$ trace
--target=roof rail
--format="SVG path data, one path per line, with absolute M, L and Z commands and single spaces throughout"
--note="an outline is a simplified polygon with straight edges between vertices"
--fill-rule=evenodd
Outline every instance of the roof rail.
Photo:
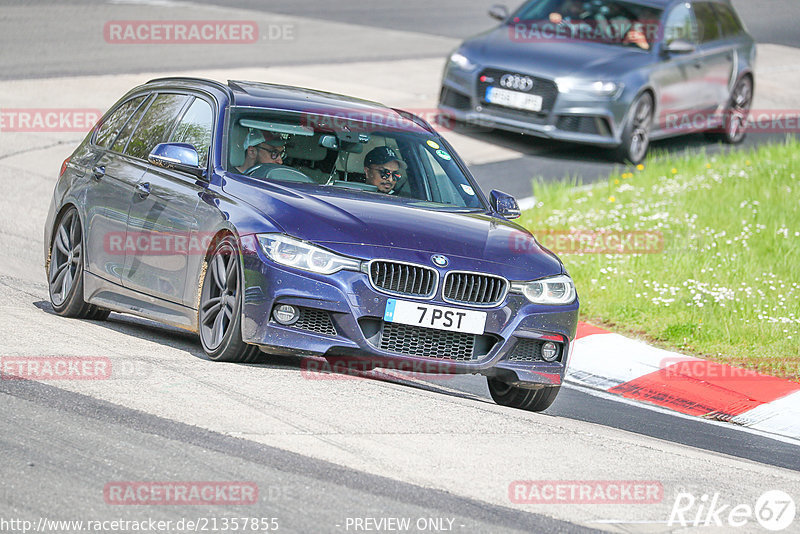
M 178 82 L 199 82 L 213 85 L 229 94 L 231 93 L 231 89 L 225 84 L 215 80 L 196 77 L 190 77 L 172 76 L 170 77 L 162 77 L 149 80 L 145 83 L 162 82 L 167 82 L 171 81 Z

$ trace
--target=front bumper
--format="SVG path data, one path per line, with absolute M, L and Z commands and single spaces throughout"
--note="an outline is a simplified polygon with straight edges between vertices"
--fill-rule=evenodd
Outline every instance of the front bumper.
M 412 327 L 399 335 L 414 336 L 416 344 L 425 335 L 440 346 L 449 346 L 453 350 L 425 356 L 403 353 L 402 344 L 382 349 L 384 337 L 398 323 L 383 323 L 387 298 L 397 298 L 414 301 L 418 299 L 391 296 L 373 289 L 365 272 L 341 271 L 333 275 L 319 275 L 278 266 L 264 257 L 253 236 L 243 236 L 244 294 L 242 316 L 242 334 L 244 341 L 258 345 L 268 353 L 336 358 L 344 357 L 360 361 L 368 368 L 377 367 L 424 372 L 451 373 L 474 373 L 502 378 L 506 382 L 520 386 L 561 385 L 570 357 L 570 341 L 574 339 L 578 313 L 578 301 L 566 306 L 546 306 L 530 304 L 523 296 L 510 293 L 500 305 L 490 308 L 475 308 L 444 302 L 439 291 L 433 299 L 418 301 L 450 307 L 487 311 L 485 335 L 475 337 L 470 358 L 459 345 L 467 334 L 446 337 L 449 332 L 429 329 L 415 333 Z M 281 326 L 272 317 L 272 309 L 279 304 L 289 304 L 301 308 L 304 318 L 293 326 Z M 555 341 L 561 348 L 560 358 L 554 363 L 536 359 L 535 347 L 546 340 Z M 402 251 L 404 261 L 424 264 L 430 255 L 420 251 L 415 259 L 412 251 Z
M 492 69 L 480 69 L 467 73 L 447 66 L 444 73 L 438 107 L 444 115 L 477 129 L 492 128 L 557 140 L 611 148 L 621 145 L 621 134 L 628 107 L 624 98 L 593 100 L 557 92 L 552 102 L 540 113 L 530 113 L 487 103 L 482 97 L 485 85 L 479 81 L 482 73 Z M 532 76 L 537 79 L 549 81 L 542 77 Z

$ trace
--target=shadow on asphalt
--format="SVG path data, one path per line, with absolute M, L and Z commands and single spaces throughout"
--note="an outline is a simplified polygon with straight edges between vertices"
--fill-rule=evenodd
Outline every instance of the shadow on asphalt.
M 387 373 L 380 369 L 369 371 L 354 370 L 354 367 L 322 366 L 326 360 L 320 357 L 291 356 L 266 353 L 262 352 L 256 362 L 236 364 L 241 366 L 275 369 L 295 370 L 302 373 L 319 373 L 321 378 L 324 375 L 338 375 L 342 379 L 357 378 L 387 382 L 403 386 L 466 399 L 492 403 L 484 398 L 470 393 L 437 386 L 428 382 L 422 382 L 398 372 Z M 119 333 L 158 343 L 171 348 L 183 351 L 200 360 L 209 360 L 201 346 L 197 334 L 174 327 L 139 317 L 112 312 L 106 321 L 84 320 L 79 321 L 92 323 Z M 31 303 L 37 308 L 48 314 L 56 315 L 49 301 L 40 300 Z M 431 380 L 438 376 L 458 376 L 456 375 L 426 375 L 426 380 Z M 309 365 L 309 361 L 318 363 L 318 365 Z
M 457 124 L 451 129 L 454 132 L 488 144 L 519 152 L 525 156 L 540 157 L 546 159 L 569 162 L 598 164 L 611 171 L 615 166 L 630 167 L 617 161 L 612 150 L 600 147 L 560 141 L 465 124 Z M 768 143 L 781 142 L 788 136 L 797 134 L 773 133 L 754 133 L 750 132 L 741 145 L 729 145 L 710 139 L 702 133 L 694 133 L 651 142 L 649 157 L 660 155 L 676 156 L 680 157 L 701 152 L 715 154 L 739 147 L 749 148 Z M 571 175 L 581 170 L 580 164 L 573 169 L 568 164 L 564 169 L 564 175 Z

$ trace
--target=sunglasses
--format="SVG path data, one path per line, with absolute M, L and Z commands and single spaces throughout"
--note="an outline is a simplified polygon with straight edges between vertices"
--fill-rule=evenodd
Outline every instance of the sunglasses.
M 390 179 L 393 181 L 397 181 L 402 179 L 402 174 L 398 171 L 394 171 L 384 168 L 379 169 L 375 169 L 379 174 L 382 179 Z
M 276 159 L 280 157 L 282 159 L 286 157 L 286 149 L 285 147 L 279 150 L 265 148 L 256 144 L 255 146 L 256 149 L 267 151 L 270 155 L 270 159 Z

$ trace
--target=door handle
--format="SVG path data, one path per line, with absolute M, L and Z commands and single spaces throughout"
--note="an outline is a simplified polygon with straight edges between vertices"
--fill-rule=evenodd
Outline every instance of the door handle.
M 102 179 L 105 175 L 105 167 L 103 166 L 95 166 L 92 170 L 94 178 L 98 180 Z
M 702 69 L 703 65 L 702 62 L 698 61 L 693 64 L 693 66 L 697 69 Z
M 136 190 L 139 197 L 143 199 L 147 197 L 150 193 L 150 184 L 147 182 L 143 182 L 145 183 L 141 183 L 136 186 Z

